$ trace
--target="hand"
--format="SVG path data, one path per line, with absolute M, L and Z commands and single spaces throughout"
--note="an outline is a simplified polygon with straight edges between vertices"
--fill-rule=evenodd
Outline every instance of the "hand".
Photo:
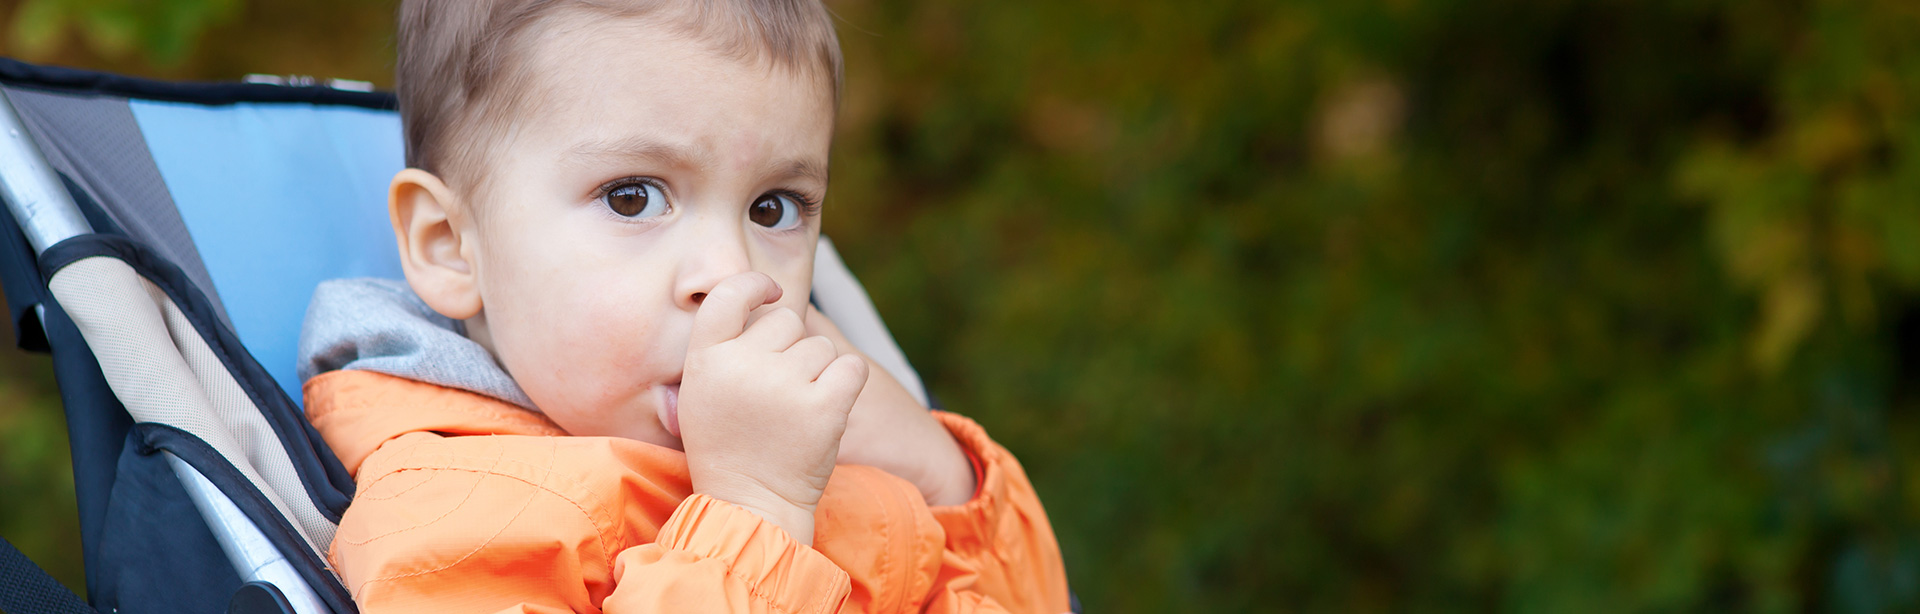
M 970 500 L 976 487 L 976 480 L 971 463 L 949 431 L 886 370 L 869 366 L 867 382 L 854 403 L 839 449 L 838 462 L 873 466 L 913 483 L 930 506 L 957 505 Z M 863 363 L 871 363 L 826 316 L 810 305 L 806 319 L 806 334 L 826 337 L 848 355 L 859 356 Z
M 748 325 L 752 311 L 781 298 L 781 288 L 764 274 L 749 272 L 724 279 L 709 292 L 695 316 L 679 399 L 679 423 L 694 491 L 747 508 L 784 529 L 795 539 L 811 545 L 814 510 L 831 475 L 850 409 L 867 376 L 867 364 L 855 356 L 841 356 L 831 341 L 820 336 L 804 337 L 803 318 L 788 308 L 773 309 Z

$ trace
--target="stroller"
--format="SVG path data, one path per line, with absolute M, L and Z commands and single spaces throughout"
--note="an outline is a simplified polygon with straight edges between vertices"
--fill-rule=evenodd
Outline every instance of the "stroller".
M 0 538 L 0 612 L 355 612 L 349 592 L 325 566 L 324 553 L 355 488 L 349 475 L 302 415 L 294 355 L 305 307 L 318 281 L 343 277 L 401 277 L 386 211 L 386 182 L 404 164 L 396 100 L 362 83 L 251 75 L 245 83 L 180 84 L 0 60 L 0 196 L 11 215 L 0 216 L 0 280 L 20 348 L 51 353 L 69 430 L 88 593 L 85 604 Z M 855 279 L 823 236 L 817 257 L 813 301 L 865 352 L 925 402 L 924 389 Z

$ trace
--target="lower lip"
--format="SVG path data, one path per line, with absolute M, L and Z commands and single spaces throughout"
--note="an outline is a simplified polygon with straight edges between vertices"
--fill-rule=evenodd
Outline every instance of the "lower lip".
M 663 387 L 660 417 L 662 424 L 671 435 L 677 438 L 681 436 L 677 404 L 680 384 L 671 384 Z

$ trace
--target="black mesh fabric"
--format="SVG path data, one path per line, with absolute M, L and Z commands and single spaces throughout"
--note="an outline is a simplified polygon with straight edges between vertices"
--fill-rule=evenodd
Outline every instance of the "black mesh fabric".
M 95 560 L 89 562 L 89 592 L 100 611 L 121 614 L 221 612 L 242 582 L 163 455 L 145 442 L 146 434 L 137 428 L 126 439 L 103 520 L 105 533 L 116 537 L 94 545 Z
M 57 303 L 48 300 L 43 322 L 52 350 L 53 365 L 66 418 L 90 600 L 99 603 L 100 574 L 109 573 L 107 567 L 99 562 L 99 550 L 107 540 L 106 511 L 117 480 L 120 453 L 132 424 L 131 418 L 113 394 L 88 346 L 78 330 Z
M 40 567 L 4 539 L 0 537 L 0 612 L 22 614 L 34 613 L 63 614 L 95 614 L 94 610 L 63 585 L 44 572 Z

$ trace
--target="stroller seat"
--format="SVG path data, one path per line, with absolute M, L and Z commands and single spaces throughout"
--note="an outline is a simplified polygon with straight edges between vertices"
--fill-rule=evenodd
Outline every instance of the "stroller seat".
M 294 361 L 301 321 L 315 285 L 332 277 L 401 277 L 386 209 L 387 182 L 403 165 L 399 122 L 391 94 L 311 86 L 170 83 L 0 60 L 0 195 L 12 215 L 0 217 L 0 279 L 21 347 L 52 353 L 71 440 L 89 603 L 102 612 L 208 612 L 257 598 L 297 612 L 353 612 L 351 597 L 325 564 L 324 553 L 355 484 L 302 416 Z M 925 401 L 925 391 L 861 288 L 823 236 L 816 263 L 814 301 L 866 353 Z

